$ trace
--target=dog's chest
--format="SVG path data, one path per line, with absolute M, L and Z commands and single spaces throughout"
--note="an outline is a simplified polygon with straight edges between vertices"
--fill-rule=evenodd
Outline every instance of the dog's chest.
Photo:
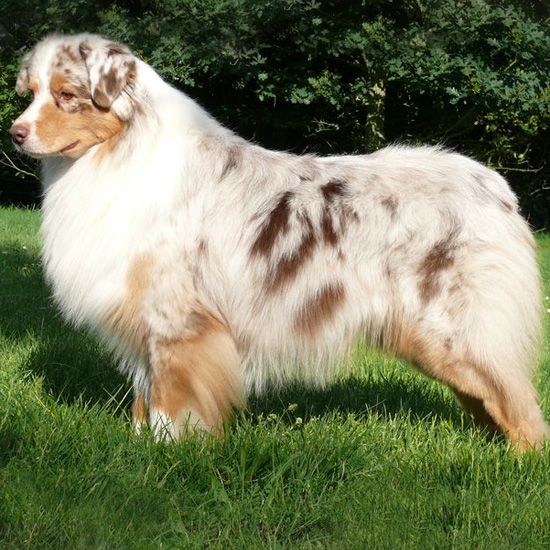
M 66 316 L 76 324 L 99 322 L 103 315 L 123 297 L 126 286 L 125 277 L 129 263 L 136 254 L 139 216 L 130 217 L 123 197 L 115 195 L 107 196 L 81 183 L 80 189 L 66 185 L 51 189 L 44 200 L 42 229 L 44 265 L 47 279 L 52 288 L 55 299 Z

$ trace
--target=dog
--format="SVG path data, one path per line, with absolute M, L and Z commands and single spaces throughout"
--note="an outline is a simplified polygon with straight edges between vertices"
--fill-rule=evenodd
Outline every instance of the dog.
M 518 211 L 517 199 L 501 176 L 470 158 L 439 148 L 391 146 L 368 155 L 319 157 L 270 151 L 240 138 L 221 125 L 188 96 L 167 84 L 154 70 L 123 45 L 93 34 L 47 36 L 24 57 L 15 88 L 20 95 L 30 91 L 34 99 L 9 130 L 18 150 L 42 160 L 44 194 L 42 228 L 44 273 L 63 316 L 76 326 L 95 330 L 113 351 L 134 388 L 133 419 L 137 432 L 147 425 L 158 438 L 177 438 L 195 430 L 219 433 L 236 408 L 245 407 L 248 394 L 292 380 L 320 387 L 330 380 L 341 359 L 358 338 L 406 360 L 429 376 L 449 386 L 463 406 L 483 426 L 501 431 L 518 450 L 540 447 L 550 432 L 544 420 L 532 380 L 541 325 L 541 293 L 532 234 Z

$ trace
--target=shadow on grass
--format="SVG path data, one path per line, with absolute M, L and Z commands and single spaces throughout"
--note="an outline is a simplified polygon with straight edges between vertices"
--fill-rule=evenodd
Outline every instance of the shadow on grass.
M 273 413 L 293 423 L 296 417 L 301 417 L 304 421 L 333 412 L 345 414 L 350 413 L 365 417 L 371 414 L 376 414 L 389 419 L 399 414 L 404 414 L 414 421 L 420 421 L 436 417 L 448 419 L 460 424 L 461 414 L 459 406 L 444 398 L 439 392 L 429 391 L 421 377 L 413 382 L 404 380 L 395 375 L 382 380 L 371 377 L 362 380 L 352 376 L 334 383 L 325 389 L 307 389 L 297 384 L 281 390 L 271 391 L 260 397 L 255 397 L 250 400 L 249 409 L 252 413 L 267 415 Z M 292 414 L 287 413 L 292 404 Z
M 13 342 L 14 349 L 21 347 L 25 350 L 22 355 L 22 371 L 27 371 L 42 379 L 45 390 L 57 401 L 71 403 L 77 400 L 105 405 L 113 402 L 112 395 L 123 397 L 125 380 L 116 372 L 114 361 L 101 347 L 95 338 L 82 332 L 76 331 L 63 321 L 53 303 L 43 278 L 39 257 L 15 246 L 1 247 L 0 255 L 0 332 L 8 342 Z
M 129 386 L 117 372 L 113 360 L 93 337 L 76 331 L 61 320 L 43 280 L 41 266 L 37 256 L 12 248 L 4 248 L 1 253 L 0 275 L 4 284 L 0 292 L 0 332 L 15 343 L 31 340 L 30 353 L 24 359 L 23 369 L 42 379 L 45 390 L 57 401 L 71 403 L 77 400 L 114 407 L 123 398 Z M 407 380 L 391 375 L 383 380 L 367 376 L 365 380 L 352 377 L 338 382 L 325 390 L 312 390 L 294 386 L 251 399 L 249 409 L 253 414 L 274 413 L 283 416 L 290 403 L 298 404 L 294 415 L 307 419 L 334 411 L 364 415 L 374 412 L 389 418 L 404 411 L 413 419 L 420 420 L 435 416 L 456 420 L 460 418 L 458 406 L 454 407 L 438 393 L 427 389 L 421 378 Z M 126 396 L 124 401 L 129 403 L 130 397 Z

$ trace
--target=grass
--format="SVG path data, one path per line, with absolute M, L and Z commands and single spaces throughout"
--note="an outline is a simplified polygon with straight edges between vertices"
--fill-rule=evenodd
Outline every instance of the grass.
M 112 360 L 92 338 L 67 328 L 51 305 L 41 274 L 38 237 L 39 212 L 26 210 L 0 209 L 0 547 L 5 548 L 249 548 L 265 547 L 396 548 L 438 547 L 461 548 L 550 548 L 550 447 L 539 455 L 515 456 L 501 440 L 488 441 L 460 411 L 449 391 L 395 360 L 373 352 L 357 350 L 352 377 L 341 381 L 329 390 L 312 392 L 296 387 L 255 400 L 223 440 L 190 439 L 176 444 L 155 444 L 148 435 L 134 436 L 131 431 L 126 387 L 114 370 Z M 546 416 L 550 418 L 550 326 L 547 321 L 539 384 Z M 550 292 L 550 234 L 538 237 L 546 297 Z

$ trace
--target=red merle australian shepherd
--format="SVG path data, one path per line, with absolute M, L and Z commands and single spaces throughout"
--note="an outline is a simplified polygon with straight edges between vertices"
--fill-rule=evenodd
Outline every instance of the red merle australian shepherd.
M 33 100 L 10 130 L 18 150 L 42 160 L 44 190 L 42 235 L 44 267 L 56 301 L 66 318 L 76 325 L 93 328 L 116 353 L 136 392 L 133 410 L 136 429 L 147 423 L 158 437 L 177 437 L 193 429 L 218 433 L 235 407 L 245 406 L 247 393 L 291 380 L 314 385 L 325 385 L 356 338 L 361 338 L 416 365 L 422 372 L 448 385 L 465 408 L 483 425 L 501 430 L 518 449 L 539 447 L 548 434 L 532 381 L 541 322 L 541 295 L 532 234 L 518 211 L 517 201 L 503 177 L 469 158 L 437 148 L 388 147 L 370 155 L 317 157 L 270 151 L 241 139 L 220 124 L 187 96 L 169 85 L 151 68 L 122 45 L 92 34 L 45 37 L 24 59 L 17 83 L 18 93 L 32 92 Z

